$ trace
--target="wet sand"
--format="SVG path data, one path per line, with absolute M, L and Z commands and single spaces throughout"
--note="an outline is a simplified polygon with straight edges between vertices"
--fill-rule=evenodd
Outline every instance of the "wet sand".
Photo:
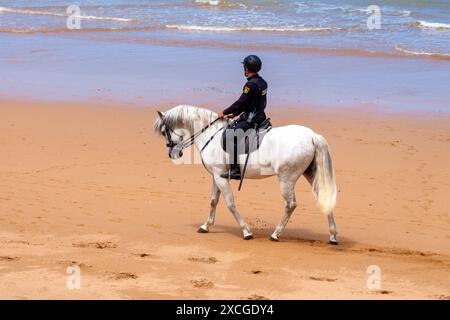
M 0 103 L 0 143 L 2 154 L 0 161 L 0 298 L 87 299 L 131 298 L 282 299 L 336 298 L 353 299 L 450 299 L 450 212 L 447 201 L 450 190 L 450 120 L 448 116 L 379 114 L 367 109 L 339 111 L 302 107 L 278 109 L 271 114 L 274 124 L 296 123 L 308 126 L 326 137 L 332 148 L 339 192 L 335 214 L 341 245 L 333 246 L 327 244 L 327 220 L 317 209 L 308 185 L 302 178 L 297 187 L 298 207 L 279 243 L 269 242 L 268 237 L 281 217 L 283 205 L 276 178 L 245 182 L 244 190 L 236 196 L 238 209 L 253 228 L 256 240 L 244 241 L 239 228 L 221 199 L 218 208 L 216 224 L 209 234 L 197 234 L 196 230 L 208 216 L 210 177 L 201 165 L 176 166 L 168 159 L 163 141 L 151 132 L 155 113 L 153 109 L 73 104 L 4 102 Z M 74 264 L 81 267 L 81 290 L 67 290 L 67 267 Z M 367 288 L 367 268 L 372 265 L 380 266 L 382 288 L 373 291 Z

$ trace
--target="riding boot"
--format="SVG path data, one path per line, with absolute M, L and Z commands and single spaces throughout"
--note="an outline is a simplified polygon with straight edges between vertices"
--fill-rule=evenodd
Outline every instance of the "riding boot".
M 222 178 L 230 179 L 239 180 L 241 179 L 240 168 L 240 166 L 238 162 L 238 142 L 237 135 L 233 137 L 234 146 L 233 161 L 230 165 L 230 171 L 226 173 L 221 175 Z M 235 128 L 236 130 L 236 125 Z
M 239 180 L 241 179 L 240 166 L 239 164 L 231 164 L 230 167 L 230 171 L 226 173 L 221 175 L 222 178 L 230 179 Z

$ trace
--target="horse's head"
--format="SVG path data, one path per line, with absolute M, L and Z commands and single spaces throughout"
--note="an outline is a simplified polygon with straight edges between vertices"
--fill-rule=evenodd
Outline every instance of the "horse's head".
M 172 159 L 177 159 L 183 156 L 182 150 L 192 145 L 195 139 L 200 137 L 207 127 L 211 126 L 212 123 L 219 120 L 217 114 L 209 110 L 187 105 L 179 105 L 164 112 L 157 111 L 158 116 L 155 123 L 155 131 L 166 139 L 169 157 Z
M 185 130 L 180 128 L 172 128 L 170 122 L 163 112 L 157 111 L 158 117 L 155 123 L 155 131 L 160 134 L 165 138 L 168 151 L 169 158 L 174 159 L 178 159 L 182 157 L 183 153 L 182 149 L 183 149 L 182 143 L 184 139 Z

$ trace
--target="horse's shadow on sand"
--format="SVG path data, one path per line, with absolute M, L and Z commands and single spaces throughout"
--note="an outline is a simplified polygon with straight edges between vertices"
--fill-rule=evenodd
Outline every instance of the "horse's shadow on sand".
M 349 249 L 357 245 L 357 242 L 350 238 L 342 236 L 339 236 L 339 246 L 331 245 L 327 240 L 329 235 L 325 232 L 319 234 L 308 229 L 300 228 L 289 228 L 284 231 L 280 238 L 280 243 L 297 243 L 312 246 L 331 246 L 340 249 Z M 211 227 L 209 233 L 203 236 L 214 236 L 214 234 L 233 234 L 236 238 L 243 239 L 242 230 L 238 227 L 217 224 Z M 269 237 L 273 232 L 275 228 L 263 228 L 259 227 L 252 230 L 256 240 L 265 240 L 270 241 Z M 189 226 L 193 228 L 198 229 L 198 225 L 190 224 Z

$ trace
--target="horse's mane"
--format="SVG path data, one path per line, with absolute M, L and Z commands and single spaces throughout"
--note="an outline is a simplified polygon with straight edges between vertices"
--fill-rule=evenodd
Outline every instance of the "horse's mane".
M 217 113 L 214 112 L 207 109 L 186 105 L 179 105 L 165 112 L 162 120 L 159 116 L 155 122 L 154 127 L 155 133 L 162 134 L 166 126 L 172 129 L 178 128 L 182 127 L 190 131 L 194 131 L 194 125 L 200 123 L 203 127 L 210 123 L 218 117 Z

